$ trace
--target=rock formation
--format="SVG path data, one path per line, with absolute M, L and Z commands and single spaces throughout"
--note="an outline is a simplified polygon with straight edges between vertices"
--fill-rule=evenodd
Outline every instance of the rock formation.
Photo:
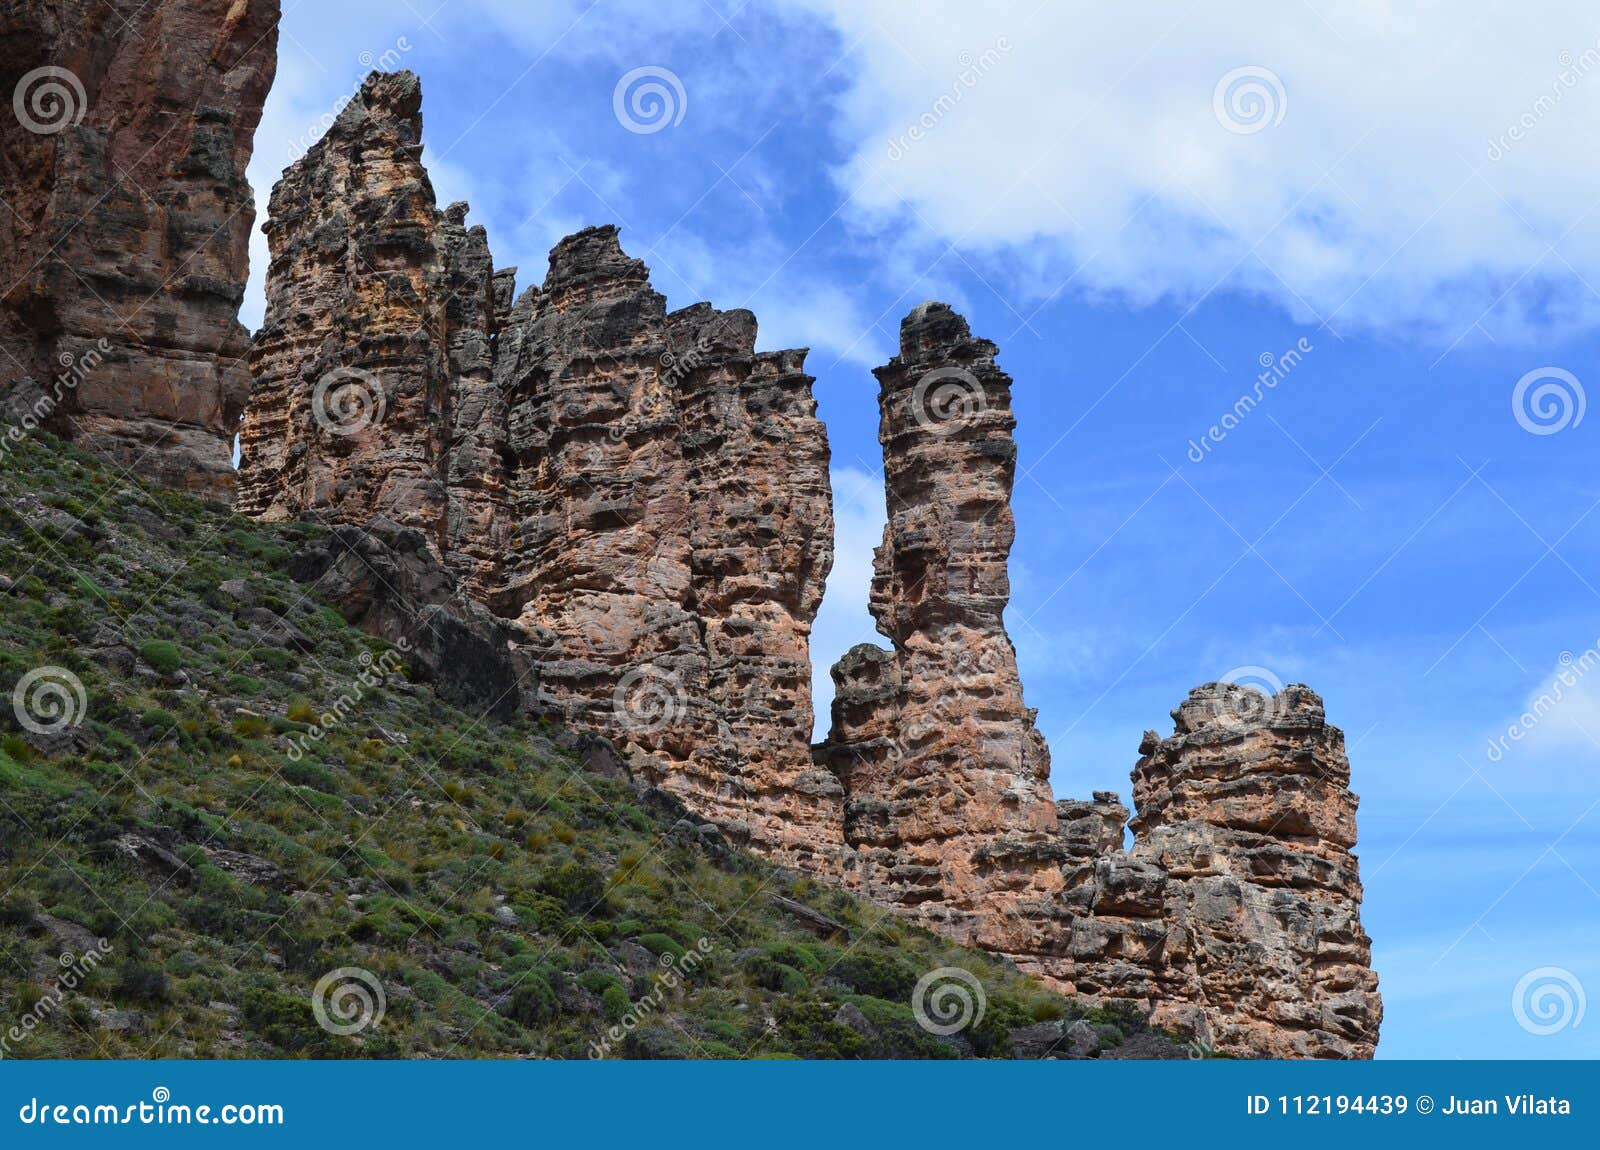
M 809 634 L 833 555 L 827 448 L 801 351 L 755 352 L 756 318 L 699 305 L 669 314 L 643 263 L 622 253 L 615 228 L 588 228 L 555 247 L 545 282 L 510 302 L 515 269 L 494 270 L 483 228 L 465 229 L 466 204 L 439 210 L 421 158 L 420 84 L 412 73 L 372 74 L 326 136 L 287 172 L 272 194 L 267 316 L 251 357 L 256 382 L 241 437 L 241 511 L 272 519 L 313 514 L 360 526 L 376 517 L 418 531 L 471 596 L 521 625 L 522 647 L 537 660 L 537 700 L 548 714 L 607 735 L 636 752 L 638 770 L 741 838 L 799 866 L 837 837 L 839 784 L 812 762 Z
M 1010 376 L 948 305 L 922 304 L 903 321 L 900 354 L 877 372 L 889 518 L 875 561 L 871 609 L 890 647 L 857 646 L 832 671 L 837 688 L 830 738 L 811 748 L 809 632 L 833 558 L 827 446 L 800 351 L 755 352 L 756 318 L 699 304 L 673 313 L 610 226 L 583 230 L 555 246 L 544 282 L 513 299 L 514 269 L 494 269 L 483 229 L 465 227 L 466 205 L 438 209 L 420 154 L 420 89 L 414 76 L 373 74 L 325 138 L 287 172 L 273 194 L 267 319 L 250 358 L 256 381 L 242 436 L 241 510 L 272 518 L 318 516 L 342 525 L 304 575 L 348 585 L 348 612 L 395 639 L 426 622 L 405 591 L 372 597 L 367 572 L 390 569 L 425 602 L 447 610 L 455 647 L 433 655 L 436 676 L 465 659 L 491 695 L 515 672 L 515 696 L 573 729 L 603 733 L 624 751 L 633 770 L 739 841 L 784 864 L 858 891 L 932 929 L 1008 956 L 1029 973 L 1088 999 L 1137 1001 L 1162 1024 L 1231 1053 L 1367 1058 L 1382 1014 L 1359 913 L 1352 796 L 1341 736 L 1309 689 L 1291 686 L 1272 699 L 1225 683 L 1202 686 L 1176 711 L 1172 738 L 1146 734 L 1135 776 L 1134 844 L 1124 845 L 1128 808 L 1107 792 L 1084 802 L 1052 798 L 1047 748 L 1024 701 L 1015 653 L 1005 628 L 1015 460 Z
M 1356 805 L 1341 730 L 1326 724 L 1322 700 L 1302 685 L 1290 685 L 1271 698 L 1239 685 L 1215 683 L 1196 688 L 1174 714 L 1176 733 L 1167 739 L 1146 731 L 1133 774 L 1136 813 L 1131 852 L 1103 837 L 1100 851 L 1083 853 L 1068 871 L 1074 925 L 1068 964 L 1041 961 L 1058 982 L 1086 995 L 1149 1002 L 1157 1023 L 1195 1034 L 1216 1048 L 1280 1058 L 1373 1056 L 1382 1010 L 1367 937 L 1358 919 L 1362 892 L 1354 846 Z
M 1013 535 L 1010 496 L 1016 455 L 1008 376 L 995 365 L 995 345 L 972 337 L 965 322 L 943 304 L 923 304 L 902 323 L 900 355 L 877 371 L 889 517 L 877 555 L 870 608 L 893 650 L 858 645 L 834 667 L 833 730 L 816 753 L 843 785 L 850 880 L 872 898 L 948 935 L 1010 956 L 1021 968 L 1070 993 L 1097 1000 L 1133 1000 L 1152 1010 L 1156 1021 L 1221 1049 L 1281 1057 L 1371 1057 L 1381 1016 L 1368 941 L 1359 924 L 1361 890 L 1354 857 L 1355 809 L 1341 731 L 1326 725 L 1321 700 L 1299 685 L 1271 697 L 1229 683 L 1198 687 L 1176 713 L 1173 738 L 1146 733 L 1134 775 L 1134 846 L 1123 849 L 1128 811 L 1113 794 L 1051 802 L 1046 749 L 1027 707 L 1002 615 L 1009 597 L 1006 566 Z
M 1007 561 L 1015 530 L 1010 501 L 1016 458 L 1008 376 L 995 365 L 996 346 L 972 337 L 964 320 L 944 304 L 923 304 L 901 324 L 901 354 L 877 372 L 888 508 L 884 542 L 876 551 L 870 608 L 893 651 L 858 645 L 835 669 L 834 728 L 818 757 L 836 772 L 846 792 L 844 839 L 858 852 L 863 890 L 969 942 L 997 949 L 1022 949 L 998 924 L 1017 921 L 1015 901 L 1061 890 L 1061 877 L 1033 861 L 1051 842 L 1056 824 L 1047 749 L 1024 702 L 1015 655 L 1001 616 L 1009 597 Z
M 41 0 L 0 5 L 0 89 L 13 101 L 0 123 L 0 176 L 9 210 L 0 214 L 0 385 L 10 422 L 27 418 L 154 479 L 227 500 L 233 491 L 232 438 L 249 390 L 248 334 L 236 319 L 246 280 L 254 203 L 245 175 L 255 130 L 276 65 L 278 0 Z

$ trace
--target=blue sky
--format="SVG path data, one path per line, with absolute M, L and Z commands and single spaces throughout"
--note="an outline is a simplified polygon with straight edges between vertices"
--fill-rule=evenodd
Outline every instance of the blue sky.
M 514 3 L 509 0 L 349 0 L 336 6 L 286 0 L 279 70 L 250 171 L 259 199 L 374 63 L 411 68 L 423 77 L 426 155 L 441 201 L 469 199 L 500 265 L 519 265 L 521 284 L 542 278 L 548 247 L 579 226 L 614 221 L 675 308 L 703 299 L 756 311 L 764 347 L 806 345 L 834 455 L 840 554 L 814 644 L 819 673 L 850 644 L 875 638 L 865 607 L 870 557 L 883 517 L 873 366 L 891 355 L 900 317 L 923 298 L 948 299 L 997 344 L 1016 385 L 1020 461 L 1010 626 L 1063 796 L 1128 787 L 1137 745 L 1197 683 L 1234 673 L 1313 685 L 1350 741 L 1370 930 L 1387 1005 L 1380 1057 L 1597 1057 L 1600 1017 L 1541 1036 L 1519 1024 L 1512 995 L 1527 973 L 1551 966 L 1600 994 L 1600 669 L 1583 658 L 1600 644 L 1600 415 L 1584 419 L 1600 304 L 1600 170 L 1591 157 L 1600 104 L 1600 19 L 1575 4 L 1541 5 L 1537 18 L 1486 4 L 1259 5 L 1224 18 L 1195 6 L 849 4 L 832 0 Z M 628 131 L 613 106 L 619 80 L 639 67 L 670 71 L 668 122 L 655 132 Z M 1194 447 L 1290 348 L 1294 366 L 1206 451 Z M 262 243 L 244 319 L 259 322 Z M 1541 693 L 1551 704 L 1490 751 Z

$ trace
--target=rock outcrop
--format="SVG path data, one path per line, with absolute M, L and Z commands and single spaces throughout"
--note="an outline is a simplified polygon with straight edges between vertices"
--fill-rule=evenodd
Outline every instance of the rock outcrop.
M 837 774 L 846 793 L 844 837 L 857 854 L 863 891 L 959 938 L 994 949 L 1022 950 L 1031 944 L 1012 929 L 1028 930 L 1015 904 L 1061 890 L 1060 874 L 1035 860 L 1052 845 L 1056 823 L 1046 747 L 1023 700 L 1015 653 L 1001 617 L 1009 598 L 1007 560 L 1015 533 L 1010 498 L 1016 461 L 1009 377 L 995 365 L 996 345 L 972 336 L 965 321 L 944 304 L 923 304 L 901 324 L 901 353 L 877 372 L 889 515 L 883 543 L 876 551 L 870 607 L 880 631 L 894 643 L 892 651 L 858 645 L 832 671 L 836 686 L 833 730 L 817 756 Z
M 421 89 L 413 73 L 372 74 L 323 138 L 287 170 L 272 192 L 266 231 L 270 247 L 266 315 L 249 357 L 255 382 L 241 436 L 240 511 L 279 520 L 313 509 L 344 522 L 364 523 L 376 516 L 423 533 L 438 554 L 451 556 L 475 595 L 486 596 L 492 584 L 495 550 L 498 410 L 490 407 L 496 316 L 494 274 L 483 227 L 465 228 L 466 204 L 439 210 L 421 156 Z
M 439 210 L 421 158 L 421 87 L 412 73 L 373 74 L 325 137 L 287 171 L 272 195 L 267 317 L 251 357 L 256 382 L 241 437 L 241 511 L 273 520 L 312 514 L 359 526 L 377 518 L 416 531 L 472 597 L 518 625 L 522 652 L 537 661 L 538 706 L 572 725 L 601 732 L 634 751 L 637 770 L 740 838 L 798 866 L 838 840 L 840 786 L 812 761 L 809 634 L 833 556 L 828 451 L 801 351 L 755 352 L 756 317 L 703 304 L 669 314 L 643 263 L 622 253 L 615 228 L 588 228 L 554 248 L 546 281 L 510 302 L 515 269 L 494 270 L 483 228 L 465 228 L 466 204 Z
M 0 176 L 9 210 L 0 214 L 0 384 L 10 422 L 38 423 L 147 477 L 226 501 L 233 491 L 232 439 L 249 391 L 248 334 L 236 318 L 246 283 L 254 201 L 245 177 L 255 129 L 276 67 L 278 0 L 41 0 L 0 5 L 0 90 L 14 98 L 0 124 Z
M 1073 927 L 1066 963 L 1042 955 L 1034 961 L 1051 980 L 1088 996 L 1150 1003 L 1157 1023 L 1191 1034 L 1219 1049 L 1279 1058 L 1372 1057 L 1382 1016 L 1369 943 L 1359 919 L 1362 890 L 1355 856 L 1356 809 L 1342 732 L 1326 723 L 1322 700 L 1303 685 L 1290 685 L 1271 697 L 1235 684 L 1213 683 L 1195 689 L 1174 713 L 1175 733 L 1166 739 L 1147 731 L 1133 775 L 1136 808 L 1131 851 L 1106 836 L 1067 867 Z
M 446 626 L 433 673 L 469 668 L 485 689 L 611 741 L 633 773 L 746 847 L 867 897 L 939 932 L 1009 957 L 1028 973 L 1083 998 L 1140 1003 L 1161 1024 L 1229 1053 L 1368 1058 L 1382 1013 L 1359 909 L 1354 812 L 1342 737 L 1309 689 L 1291 686 L 1272 699 L 1226 683 L 1199 687 L 1175 713 L 1174 736 L 1146 735 L 1135 770 L 1133 844 L 1125 843 L 1129 811 L 1114 794 L 1058 801 L 1005 624 L 1016 456 L 1010 377 L 996 365 L 996 349 L 945 304 L 921 304 L 902 323 L 900 354 L 877 372 L 889 518 L 875 561 L 870 609 L 890 646 L 858 645 L 832 671 L 837 688 L 830 738 L 812 748 L 809 633 L 833 558 L 828 446 L 800 351 L 756 352 L 756 317 L 699 304 L 673 313 L 611 227 L 587 228 L 556 245 L 545 280 L 513 300 L 514 269 L 494 269 L 484 229 L 465 227 L 466 205 L 438 209 L 421 157 L 420 88 L 414 76 L 374 74 L 321 140 L 273 191 L 267 318 L 250 359 L 257 378 L 244 430 L 240 508 L 266 518 L 317 516 L 341 525 L 303 574 L 339 583 L 348 614 L 395 640 L 430 622 Z

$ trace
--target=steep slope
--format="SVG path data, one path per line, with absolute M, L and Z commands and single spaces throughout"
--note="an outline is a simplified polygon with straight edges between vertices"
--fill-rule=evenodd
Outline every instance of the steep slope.
M 164 489 L 132 483 L 78 451 L 47 437 L 19 445 L 0 474 L 0 766 L 0 1049 L 6 1057 L 315 1056 L 955 1057 L 974 1056 L 1184 1056 L 1133 1013 L 1089 1010 L 1040 988 L 1001 960 L 955 947 L 863 903 L 741 853 L 661 790 L 630 779 L 609 745 L 539 724 L 503 721 L 448 703 L 424 677 L 437 615 L 399 611 L 422 631 L 378 625 L 377 604 L 404 595 L 351 575 L 341 532 L 303 523 L 261 524 Z M 391 636 L 386 640 L 348 623 L 352 616 Z

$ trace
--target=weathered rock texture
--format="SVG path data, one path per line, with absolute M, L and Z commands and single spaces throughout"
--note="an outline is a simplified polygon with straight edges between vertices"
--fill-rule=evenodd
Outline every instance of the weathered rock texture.
M 240 510 L 272 519 L 315 513 L 358 526 L 376 517 L 418 531 L 472 597 L 520 624 L 521 647 L 537 659 L 537 699 L 545 712 L 612 737 L 635 752 L 637 770 L 747 841 L 799 866 L 838 841 L 840 786 L 812 761 L 809 633 L 833 555 L 827 446 L 800 351 L 755 353 L 755 317 L 699 305 L 669 314 L 643 263 L 622 253 L 615 228 L 586 229 L 554 248 L 546 281 L 510 302 L 514 269 L 494 270 L 483 228 L 465 229 L 466 204 L 439 211 L 421 157 L 420 85 L 412 73 L 373 74 L 325 137 L 288 171 L 272 194 L 267 316 L 251 357 L 256 383 L 242 433 Z
M 995 366 L 995 346 L 972 337 L 965 322 L 944 305 L 925 303 L 903 321 L 900 355 L 877 371 L 889 515 L 875 564 L 871 609 L 892 650 L 858 645 L 832 671 L 837 690 L 830 738 L 816 750 L 845 787 L 845 837 L 861 891 L 943 933 L 1012 957 L 1021 967 L 1068 992 L 1093 999 L 1138 1001 L 1162 1024 L 1222 1050 L 1280 1057 L 1371 1057 L 1381 1016 L 1368 940 L 1359 923 L 1361 889 L 1354 857 L 1355 809 L 1341 731 L 1326 724 L 1320 699 L 1299 685 L 1271 697 L 1228 683 L 1198 687 L 1178 711 L 1172 739 L 1147 732 L 1134 773 L 1134 846 L 1123 849 L 1128 810 L 1109 792 L 1087 801 L 1050 801 L 1047 753 L 1027 708 L 1002 615 L 1009 596 L 1006 568 L 1013 532 L 1010 498 L 1015 461 L 1009 378 Z
M 1356 809 L 1342 731 L 1326 724 L 1322 700 L 1305 686 L 1290 685 L 1271 698 L 1231 683 L 1198 687 L 1173 715 L 1176 731 L 1169 739 L 1147 731 L 1134 772 L 1134 845 L 1128 863 L 1147 863 L 1166 875 L 1160 903 L 1166 938 L 1158 942 L 1136 918 L 1120 941 L 1113 930 L 1075 950 L 1075 985 L 1096 993 L 1126 995 L 1125 966 L 1128 954 L 1145 954 L 1148 972 L 1127 971 L 1138 993 L 1157 1005 L 1157 1019 L 1190 1017 L 1215 1046 L 1279 1057 L 1371 1057 L 1382 1013 L 1368 940 L 1359 919 L 1362 890 L 1355 857 Z M 1124 862 L 1119 851 L 1104 856 L 1107 875 Z M 1096 899 L 1105 897 L 1097 863 Z
M 350 585 L 350 611 L 394 639 L 425 620 L 367 584 L 382 569 L 469 629 L 434 662 L 440 676 L 459 660 L 496 692 L 512 672 L 518 700 L 622 747 L 633 770 L 765 855 L 860 892 L 938 931 L 1009 956 L 1030 973 L 1089 999 L 1138 1001 L 1162 1023 L 1229 1052 L 1296 1056 L 1371 1056 L 1381 1009 L 1361 927 L 1348 762 L 1316 696 L 1297 686 L 1272 699 L 1226 684 L 1198 688 L 1177 712 L 1173 738 L 1146 735 L 1135 777 L 1135 844 L 1124 846 L 1128 810 L 1110 793 L 1082 802 L 1053 800 L 1047 749 L 1026 703 L 1005 625 L 1016 450 L 1009 378 L 948 305 L 922 304 L 902 324 L 900 355 L 877 371 L 889 517 L 873 578 L 871 609 L 891 647 L 857 646 L 837 665 L 832 734 L 811 748 L 809 632 L 833 557 L 827 447 L 801 351 L 755 352 L 755 317 L 701 304 L 672 313 L 610 227 L 586 229 L 556 245 L 545 281 L 512 301 L 513 271 L 494 269 L 482 228 L 465 228 L 465 204 L 438 210 L 420 155 L 420 90 L 413 75 L 373 75 L 354 102 L 273 192 L 267 318 L 251 359 L 257 380 L 244 427 L 241 509 L 274 519 L 315 514 L 351 526 L 305 574 Z
M 1010 501 L 1016 458 L 1008 376 L 995 365 L 995 345 L 972 337 L 965 321 L 944 304 L 923 304 L 901 324 L 901 354 L 877 371 L 888 508 L 884 542 L 876 551 L 870 608 L 893 651 L 859 645 L 835 668 L 834 730 L 818 757 L 835 771 L 846 791 L 844 838 L 858 853 L 861 882 L 868 893 L 968 942 L 1020 951 L 1037 942 L 996 929 L 1003 922 L 1030 931 L 1014 904 L 1061 891 L 1061 875 L 1035 861 L 1052 842 L 1056 823 L 1046 747 L 1023 700 L 1015 654 L 1001 617 L 1009 596 L 1007 560 L 1015 532 Z
M 278 0 L 10 0 L 0 5 L 0 91 L 15 101 L 0 118 L 0 177 L 8 209 L 0 214 L 0 388 L 9 395 L 12 419 L 25 410 L 44 416 L 44 426 L 157 480 L 224 499 L 233 491 L 232 438 L 249 390 L 247 331 L 236 321 L 248 270 L 247 242 L 255 212 L 245 175 L 255 130 L 276 65 Z

